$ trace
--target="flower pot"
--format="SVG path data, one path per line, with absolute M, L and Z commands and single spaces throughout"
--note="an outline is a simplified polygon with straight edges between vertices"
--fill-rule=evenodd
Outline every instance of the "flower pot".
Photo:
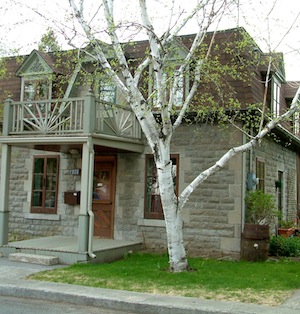
M 280 236 L 289 237 L 294 234 L 295 229 L 293 228 L 278 228 L 278 235 Z
M 241 246 L 241 259 L 249 261 L 264 261 L 268 259 L 269 253 L 269 243 L 270 239 L 269 230 L 269 225 L 248 224 L 244 224 L 244 232 L 242 233 Z

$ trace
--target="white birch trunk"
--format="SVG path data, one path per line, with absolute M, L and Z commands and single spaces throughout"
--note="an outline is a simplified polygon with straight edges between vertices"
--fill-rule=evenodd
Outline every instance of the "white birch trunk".
M 161 147 L 160 145 L 158 153 L 155 157 L 160 193 L 164 214 L 167 238 L 168 251 L 169 257 L 170 271 L 177 272 L 185 271 L 189 269 L 183 238 L 183 224 L 181 212 L 178 208 L 178 200 L 175 193 L 172 169 L 172 163 L 170 156 L 169 145 L 165 146 Z

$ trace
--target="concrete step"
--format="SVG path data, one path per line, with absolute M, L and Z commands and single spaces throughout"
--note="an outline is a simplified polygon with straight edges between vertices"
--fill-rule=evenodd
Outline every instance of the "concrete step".
M 58 257 L 52 256 L 39 255 L 23 253 L 12 253 L 10 254 L 9 255 L 9 260 L 19 262 L 33 263 L 34 264 L 45 265 L 49 266 L 58 264 L 60 262 L 59 261 Z

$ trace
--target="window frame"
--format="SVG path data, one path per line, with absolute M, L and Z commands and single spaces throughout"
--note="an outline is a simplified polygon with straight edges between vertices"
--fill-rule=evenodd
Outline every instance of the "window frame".
M 152 154 L 146 154 L 145 165 L 145 175 L 144 206 L 144 219 L 152 219 L 163 220 L 164 218 L 159 191 L 158 190 L 158 194 L 150 194 L 152 189 L 149 185 L 149 178 L 151 177 L 151 183 L 152 185 L 153 178 L 153 174 L 156 174 L 156 167 L 154 162 L 154 158 Z M 173 161 L 171 162 L 176 161 L 176 166 L 175 187 L 175 192 L 178 196 L 179 178 L 179 154 L 171 154 L 169 158 Z M 149 169 L 149 164 L 152 160 L 152 171 L 151 169 L 152 176 L 148 175 Z M 153 211 L 153 206 L 160 206 L 159 210 Z M 157 181 L 157 175 L 156 177 L 156 183 Z M 157 187 L 158 189 L 158 184 Z
M 56 214 L 57 212 L 58 189 L 59 179 L 59 175 L 60 155 L 34 155 L 33 158 L 32 182 L 31 191 L 31 196 L 30 211 L 31 213 L 46 214 Z M 53 176 L 55 174 L 56 178 L 55 185 L 55 189 L 47 190 L 54 194 L 55 192 L 54 206 L 46 206 L 46 192 L 47 194 L 46 183 L 47 185 L 46 179 L 49 172 L 47 172 L 47 161 L 51 159 L 56 159 L 56 173 L 52 173 Z M 35 188 L 35 181 L 36 175 L 35 171 L 36 167 L 36 161 L 39 159 L 44 159 L 43 171 L 42 173 L 43 177 L 42 178 L 42 188 L 40 189 Z M 42 206 L 34 205 L 35 192 L 42 192 Z

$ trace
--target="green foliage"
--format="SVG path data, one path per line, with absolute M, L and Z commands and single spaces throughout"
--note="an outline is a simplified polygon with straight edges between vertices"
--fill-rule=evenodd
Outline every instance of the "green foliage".
M 43 35 L 42 36 L 40 41 L 38 45 L 38 50 L 46 52 L 51 52 L 60 51 L 61 49 L 54 32 L 53 29 L 49 28 L 48 28 L 46 33 Z
M 300 256 L 300 238 L 298 237 L 289 237 L 279 236 L 275 236 L 271 238 L 270 245 L 270 255 L 275 256 L 295 257 Z
M 276 212 L 275 209 L 276 208 L 275 201 L 273 195 L 269 194 L 265 194 L 262 190 L 255 190 L 253 191 L 248 191 L 245 198 L 246 210 L 246 215 L 245 219 L 247 223 L 260 224 L 269 224 L 274 217 Z
M 7 72 L 6 66 L 6 62 L 5 58 L 1 58 L 0 56 L 0 79 L 3 79 L 5 76 Z

